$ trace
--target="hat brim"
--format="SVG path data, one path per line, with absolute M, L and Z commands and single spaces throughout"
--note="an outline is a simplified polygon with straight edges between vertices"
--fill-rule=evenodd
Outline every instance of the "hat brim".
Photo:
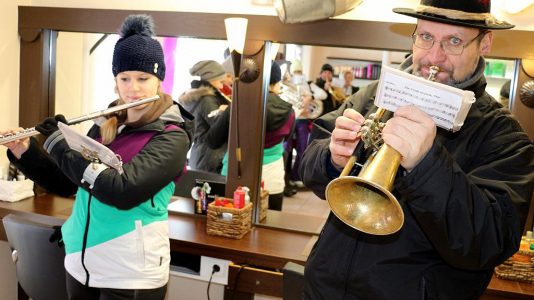
M 510 29 L 516 26 L 508 23 L 496 24 L 487 25 L 486 23 L 482 22 L 463 20 L 451 19 L 443 16 L 425 13 L 421 13 L 409 8 L 394 8 L 393 12 L 425 20 L 430 21 L 436 22 L 467 27 L 483 29 L 495 30 Z

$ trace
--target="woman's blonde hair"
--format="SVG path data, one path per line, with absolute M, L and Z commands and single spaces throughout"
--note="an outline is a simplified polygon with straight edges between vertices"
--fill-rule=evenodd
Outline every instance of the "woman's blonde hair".
M 159 88 L 157 93 L 161 98 L 150 104 L 151 108 L 138 120 L 130 123 L 126 123 L 127 115 L 127 110 L 120 111 L 117 113 L 111 116 L 100 125 L 100 132 L 102 140 L 102 144 L 108 145 L 114 141 L 117 135 L 117 128 L 123 124 L 133 127 L 139 127 L 153 122 L 159 118 L 161 114 L 170 107 L 173 103 L 171 96 L 164 93 L 162 93 Z M 113 102 L 111 106 L 114 106 L 126 103 L 120 98 Z

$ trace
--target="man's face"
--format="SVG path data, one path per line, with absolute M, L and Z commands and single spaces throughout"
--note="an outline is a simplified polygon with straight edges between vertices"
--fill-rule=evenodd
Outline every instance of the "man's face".
M 440 41 L 444 41 L 452 39 L 460 39 L 464 45 L 473 39 L 480 33 L 478 29 L 445 24 L 422 20 L 418 20 L 417 28 L 415 34 L 425 34 L 425 37 L 430 37 L 434 40 L 434 44 L 431 49 L 425 50 L 413 45 L 413 60 L 414 74 L 428 79 L 430 66 L 438 66 L 440 70 L 436 77 L 436 81 L 450 85 L 455 83 L 459 83 L 464 81 L 473 74 L 477 65 L 480 56 L 486 55 L 490 51 L 492 40 L 492 33 L 488 32 L 481 38 L 480 42 L 475 40 L 464 48 L 462 54 L 458 55 L 447 54 L 441 46 Z
M 345 84 L 349 85 L 351 84 L 353 79 L 354 79 L 354 77 L 352 73 L 353 72 L 345 72 L 344 75 Z
M 320 73 L 320 75 L 321 79 L 327 82 L 328 82 L 332 81 L 333 77 L 333 76 L 332 72 L 328 70 L 325 70 Z

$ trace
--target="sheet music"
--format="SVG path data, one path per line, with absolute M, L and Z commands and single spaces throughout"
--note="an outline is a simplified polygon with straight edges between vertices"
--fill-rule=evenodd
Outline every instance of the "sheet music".
M 472 91 L 466 91 L 443 84 L 412 75 L 384 65 L 382 69 L 375 101 L 375 105 L 394 112 L 398 107 L 413 104 L 431 116 L 437 126 L 453 131 L 456 131 L 460 129 L 470 108 L 471 104 L 476 100 Z
M 117 170 L 121 174 L 123 173 L 122 162 L 118 156 L 111 149 L 87 136 L 80 134 L 65 124 L 59 122 L 58 126 L 70 148 L 79 152 L 85 157 L 89 159 L 94 159 L 96 158 L 101 162 Z

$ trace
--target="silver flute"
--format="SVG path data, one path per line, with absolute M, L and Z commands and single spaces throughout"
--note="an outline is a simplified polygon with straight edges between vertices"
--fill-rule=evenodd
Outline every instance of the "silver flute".
M 86 115 L 71 119 L 67 120 L 67 125 L 72 125 L 80 123 L 85 121 L 90 120 L 103 116 L 109 115 L 116 112 L 138 106 L 144 104 L 152 102 L 160 98 L 158 95 L 152 97 L 146 98 L 135 102 L 127 103 L 119 105 L 106 109 L 91 113 Z M 17 140 L 37 135 L 40 133 L 33 127 L 31 128 L 25 129 L 19 132 L 10 134 L 0 135 L 0 145 L 1 145 Z

